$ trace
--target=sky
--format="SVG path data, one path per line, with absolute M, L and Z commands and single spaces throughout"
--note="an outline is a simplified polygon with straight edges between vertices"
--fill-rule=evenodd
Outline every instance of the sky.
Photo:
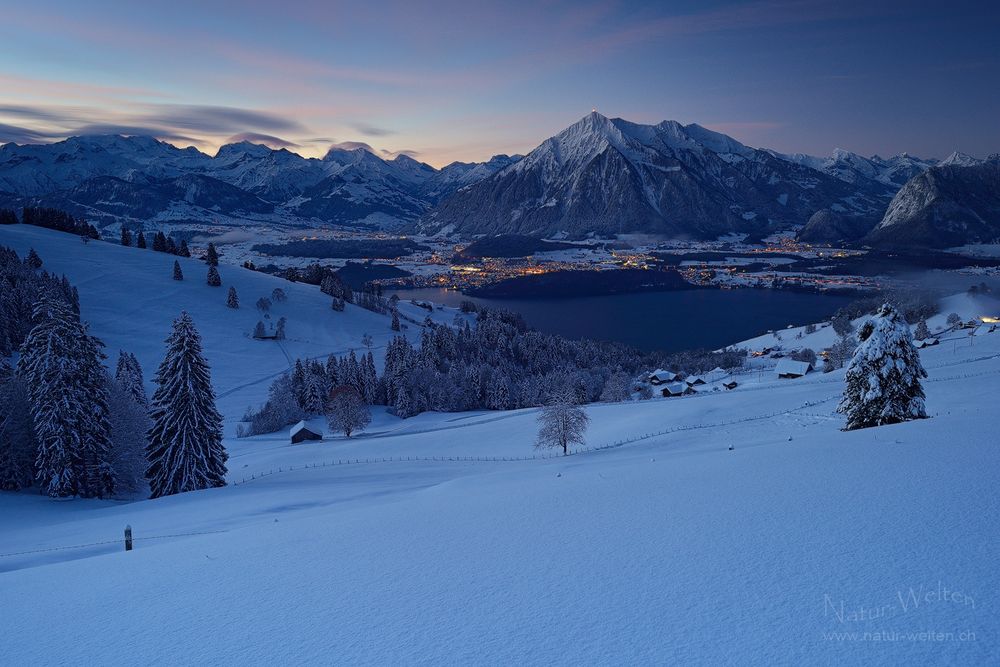
M 908 153 L 941 159 L 956 149 L 980 157 L 1000 150 L 1000 6 L 990 2 L 808 0 L 615 2 L 582 0 L 424 2 L 311 0 L 49 1 L 0 0 L 0 142 L 43 143 L 83 133 L 151 134 L 180 146 L 194 145 L 212 155 L 223 144 L 244 139 L 319 157 L 333 144 L 363 143 L 385 157 L 405 153 L 438 167 L 455 160 L 482 161 L 497 153 L 524 153 L 594 109 L 608 116 L 649 123 L 670 119 L 720 130 L 752 146 L 823 155 L 838 147 L 866 155 Z

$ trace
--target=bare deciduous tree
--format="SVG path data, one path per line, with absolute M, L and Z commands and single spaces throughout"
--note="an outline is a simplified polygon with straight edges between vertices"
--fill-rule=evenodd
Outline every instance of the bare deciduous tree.
M 571 392 L 566 391 L 553 396 L 545 407 L 541 411 L 538 418 L 539 430 L 535 448 L 562 448 L 564 455 L 568 454 L 568 445 L 573 444 L 585 444 L 584 436 L 589 423 L 589 417 L 576 403 Z

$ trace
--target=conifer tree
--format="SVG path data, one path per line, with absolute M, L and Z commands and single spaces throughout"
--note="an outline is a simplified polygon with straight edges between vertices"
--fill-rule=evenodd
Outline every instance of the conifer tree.
M 398 311 L 394 309 L 392 312 L 391 331 L 400 331 L 400 323 L 398 315 Z
M 165 239 L 164 251 L 170 254 L 178 255 L 178 249 L 176 244 L 172 236 L 167 236 Z
M 25 259 L 25 265 L 29 267 L 30 269 L 35 270 L 39 269 L 43 263 L 40 257 L 33 247 L 29 249 L 29 252 Z
M 227 307 L 234 309 L 239 309 L 239 301 L 237 293 L 235 287 L 231 286 L 228 291 L 227 302 Z
M 132 245 L 131 233 L 126 226 L 122 225 L 121 230 L 121 237 L 120 241 L 122 246 L 128 247 Z
M 53 497 L 79 496 L 84 497 L 106 497 L 114 493 L 106 379 L 100 341 L 88 334 L 86 328 L 63 301 L 45 295 L 36 306 L 33 315 L 34 326 L 22 346 L 18 367 L 18 375 L 29 389 L 34 432 L 38 445 L 36 465 L 37 478 L 43 491 Z
M 166 237 L 162 231 L 157 231 L 154 236 L 152 247 L 153 250 L 159 252 L 166 252 L 167 242 Z
M 344 311 L 345 307 L 345 303 L 344 299 L 338 296 L 334 296 L 332 299 L 332 303 L 331 306 L 334 311 L 340 312 Z
M 183 311 L 174 322 L 172 331 L 166 342 L 166 355 L 157 372 L 155 381 L 158 386 L 152 398 L 151 416 L 153 423 L 148 435 L 146 479 L 150 482 L 151 498 L 225 485 L 227 453 L 222 443 L 222 417 L 216 408 L 209 367 L 202 354 L 201 339 L 190 316 Z
M 213 243 L 209 243 L 206 253 L 204 258 L 206 263 L 210 266 L 217 267 L 219 263 L 219 257 L 216 249 Z
M 175 260 L 173 267 L 173 280 L 178 281 L 183 281 L 183 275 L 179 261 Z
M 922 341 L 931 337 L 931 333 L 927 324 L 926 319 L 922 318 L 915 327 L 914 334 L 914 339 Z
M 209 267 L 207 275 L 207 284 L 214 287 L 221 286 L 221 279 L 220 275 L 216 266 L 213 265 Z
M 852 358 L 845 377 L 846 386 L 838 411 L 847 416 L 846 430 L 897 423 L 926 417 L 921 379 L 927 377 L 914 344 L 911 332 L 903 316 L 891 305 L 887 303 L 861 327 L 858 333 L 859 345 Z
M 33 468 L 36 448 L 31 418 L 29 396 L 23 381 L 14 376 L 10 366 L 0 359 L 0 490 L 16 491 L 30 486 L 33 481 Z
M 146 239 L 143 232 L 140 230 L 137 235 L 136 247 L 142 249 L 147 249 L 147 244 Z
M 144 407 L 148 407 L 148 399 L 145 389 L 142 369 L 135 355 L 121 350 L 119 356 L 116 367 L 115 378 L 116 382 L 121 386 L 136 403 Z
M 182 239 L 177 250 L 177 254 L 182 257 L 188 258 L 192 257 L 188 246 L 187 241 Z
M 258 321 L 255 327 L 253 334 L 253 338 L 260 339 L 265 338 L 266 334 L 265 327 L 263 321 Z

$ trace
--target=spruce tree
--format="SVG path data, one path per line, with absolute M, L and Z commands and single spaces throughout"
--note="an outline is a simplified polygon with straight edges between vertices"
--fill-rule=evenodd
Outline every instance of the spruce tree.
M 253 334 L 253 338 L 262 339 L 266 337 L 266 332 L 265 327 L 263 321 L 258 321 L 255 327 Z
M 147 466 L 146 477 L 150 484 L 151 498 L 225 485 L 227 453 L 222 443 L 222 417 L 216 408 L 209 367 L 202 354 L 201 339 L 190 316 L 184 311 L 174 322 L 172 332 L 166 341 L 166 355 L 157 372 L 155 381 L 158 386 L 152 398 L 151 416 L 153 423 L 148 435 L 149 441 L 146 451 Z
M 392 311 L 391 330 L 394 331 L 400 331 L 400 323 L 398 315 L 398 311 L 394 310 Z
M 147 249 L 147 243 L 144 235 L 142 231 L 140 230 L 137 235 L 136 247 L 142 249 Z
M 144 407 L 148 407 L 148 398 L 145 391 L 142 369 L 137 359 L 133 354 L 120 351 L 115 374 L 115 380 L 129 395 L 136 403 Z
M 210 266 L 217 267 L 219 263 L 219 257 L 216 249 L 213 243 L 209 243 L 206 253 L 204 258 L 206 263 Z
M 227 302 L 227 307 L 234 309 L 239 309 L 239 301 L 237 293 L 235 287 L 231 286 L 228 291 Z
M 165 236 L 162 231 L 157 231 L 154 236 L 152 247 L 153 250 L 159 252 L 165 252 L 167 244 Z
M 207 284 L 214 287 L 221 286 L 221 279 L 220 275 L 216 266 L 213 265 L 209 267 L 207 275 Z
M 40 257 L 34 248 L 30 248 L 28 254 L 25 259 L 25 265 L 29 267 L 30 269 L 35 270 L 39 269 L 43 263 Z
M 166 236 L 165 242 L 164 251 L 170 254 L 178 255 L 178 249 L 176 244 L 172 236 Z
M 33 468 L 36 449 L 30 411 L 30 399 L 23 381 L 15 377 L 7 363 L 0 359 L 0 490 L 16 491 L 31 486 L 33 479 Z
M 177 254 L 182 257 L 188 258 L 192 257 L 188 246 L 187 241 L 182 239 L 177 250 Z
M 124 224 L 121 228 L 121 245 L 128 247 L 132 245 L 132 240 L 130 231 Z
M 173 280 L 178 281 L 183 281 L 183 275 L 179 261 L 175 260 L 173 267 Z
M 86 328 L 63 301 L 44 296 L 35 307 L 33 319 L 36 323 L 22 346 L 18 367 L 18 375 L 29 389 L 34 431 L 38 446 L 36 465 L 37 479 L 43 491 L 53 497 L 79 496 L 84 497 L 105 497 L 114 493 L 106 379 L 100 341 L 88 334 Z
M 931 337 L 931 333 L 927 324 L 926 319 L 922 318 L 918 323 L 914 331 L 914 339 L 922 341 Z
M 846 387 L 838 411 L 847 416 L 846 430 L 896 423 L 926 417 L 921 379 L 927 377 L 914 344 L 910 329 L 902 315 L 892 305 L 885 303 L 877 313 L 862 326 L 858 334 L 859 345 L 852 358 L 845 377 Z

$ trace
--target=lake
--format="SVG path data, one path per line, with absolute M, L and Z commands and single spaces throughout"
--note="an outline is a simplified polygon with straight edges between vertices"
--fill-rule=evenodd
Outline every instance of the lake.
M 718 348 L 774 330 L 828 319 L 837 309 L 855 298 L 851 296 L 806 293 L 764 289 L 741 289 L 733 290 L 701 289 L 678 291 L 650 292 L 567 298 L 489 299 L 465 296 L 459 292 L 445 289 L 397 290 L 400 300 L 418 300 L 457 306 L 464 300 L 491 307 L 508 309 L 520 313 L 531 326 L 541 331 L 573 338 L 589 338 L 620 341 L 646 351 L 659 350 L 670 352 L 695 348 Z

